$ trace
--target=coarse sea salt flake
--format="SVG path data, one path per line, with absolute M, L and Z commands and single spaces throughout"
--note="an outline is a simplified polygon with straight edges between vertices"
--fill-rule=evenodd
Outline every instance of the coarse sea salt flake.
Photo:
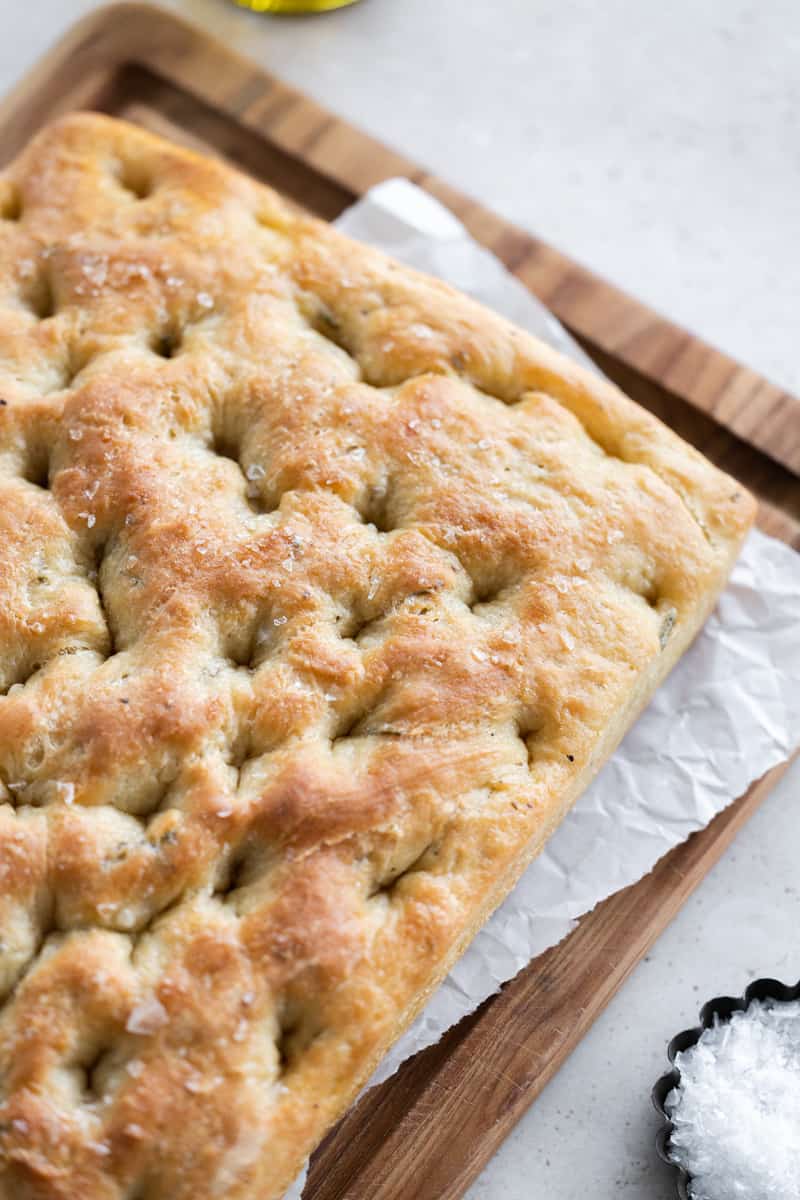
M 87 255 L 82 264 L 81 269 L 84 278 L 97 289 L 102 288 L 106 281 L 108 272 L 108 261 L 103 257 L 91 255 Z
M 126 1024 L 126 1030 L 132 1034 L 147 1035 L 166 1025 L 168 1019 L 166 1010 L 157 998 L 151 997 L 134 1007 L 128 1017 Z
M 703 1032 L 697 1044 L 675 1056 L 681 1083 L 667 1096 L 666 1107 L 673 1123 L 669 1152 L 674 1162 L 690 1174 L 692 1200 L 800 1200 L 800 1002 L 785 1003 L 753 1001 L 745 1012 L 735 1012 L 729 1022 L 719 1022 Z
M 118 909 L 117 914 L 117 921 L 120 929 L 125 930 L 130 930 L 134 928 L 137 918 L 137 914 L 135 909 L 131 907 L 123 907 Z
M 54 781 L 53 786 L 58 798 L 62 800 L 64 804 L 70 805 L 74 804 L 75 786 L 73 782 L 65 781 Z

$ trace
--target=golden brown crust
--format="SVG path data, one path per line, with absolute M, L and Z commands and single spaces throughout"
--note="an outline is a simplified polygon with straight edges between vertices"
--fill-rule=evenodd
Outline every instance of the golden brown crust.
M 753 516 L 753 502 L 737 485 L 619 393 L 460 295 L 287 210 L 274 194 L 223 167 L 102 117 L 73 116 L 44 131 L 0 183 L 0 754 L 0 1195 L 3 1200 L 265 1200 L 277 1196 L 613 746 L 706 617 Z

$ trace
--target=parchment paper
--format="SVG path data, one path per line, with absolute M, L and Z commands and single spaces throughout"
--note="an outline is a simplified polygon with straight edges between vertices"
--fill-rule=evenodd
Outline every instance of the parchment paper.
M 767 770 L 788 757 L 800 743 L 800 556 L 783 544 L 756 531 L 750 534 L 729 584 L 709 622 L 612 757 L 502 905 L 477 936 L 416 1022 L 390 1051 L 369 1086 L 389 1077 L 405 1059 L 433 1042 L 539 954 L 568 934 L 576 919 L 612 893 L 642 878 L 667 851 L 701 828 Z M 494 256 L 475 243 L 449 211 L 405 179 L 383 182 L 343 215 L 337 224 L 344 232 L 383 249 L 405 263 L 447 280 L 586 365 L 592 363 L 558 322 Z M 286 1200 L 301 1195 L 293 1188 Z

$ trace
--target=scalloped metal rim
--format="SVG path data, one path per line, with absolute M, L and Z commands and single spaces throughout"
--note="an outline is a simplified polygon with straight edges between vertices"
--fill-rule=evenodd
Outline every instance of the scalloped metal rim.
M 668 1044 L 667 1053 L 672 1069 L 660 1077 L 652 1089 L 651 1096 L 654 1106 L 663 1118 L 664 1124 L 656 1138 L 656 1148 L 660 1158 L 677 1173 L 677 1194 L 681 1200 L 690 1200 L 689 1189 L 691 1178 L 687 1171 L 673 1162 L 669 1155 L 669 1142 L 674 1127 L 665 1107 L 666 1098 L 680 1080 L 680 1073 L 674 1065 L 677 1054 L 696 1044 L 703 1032 L 711 1026 L 716 1015 L 722 1021 L 728 1021 L 734 1012 L 746 1010 L 753 1001 L 770 999 L 782 1002 L 800 1001 L 800 981 L 792 987 L 774 979 L 762 978 L 751 983 L 741 997 L 720 996 L 710 1000 L 700 1010 L 700 1024 L 675 1035 Z

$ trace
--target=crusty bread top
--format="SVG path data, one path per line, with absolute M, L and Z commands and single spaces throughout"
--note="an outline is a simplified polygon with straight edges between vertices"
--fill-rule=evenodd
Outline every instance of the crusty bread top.
M 603 758 L 704 618 L 752 518 L 753 502 L 741 488 L 624 396 L 461 295 L 290 211 L 274 193 L 223 167 L 104 117 L 77 115 L 47 128 L 0 181 L 0 1041 L 0 1196 L 5 1200 L 264 1200 L 276 1196 Z

